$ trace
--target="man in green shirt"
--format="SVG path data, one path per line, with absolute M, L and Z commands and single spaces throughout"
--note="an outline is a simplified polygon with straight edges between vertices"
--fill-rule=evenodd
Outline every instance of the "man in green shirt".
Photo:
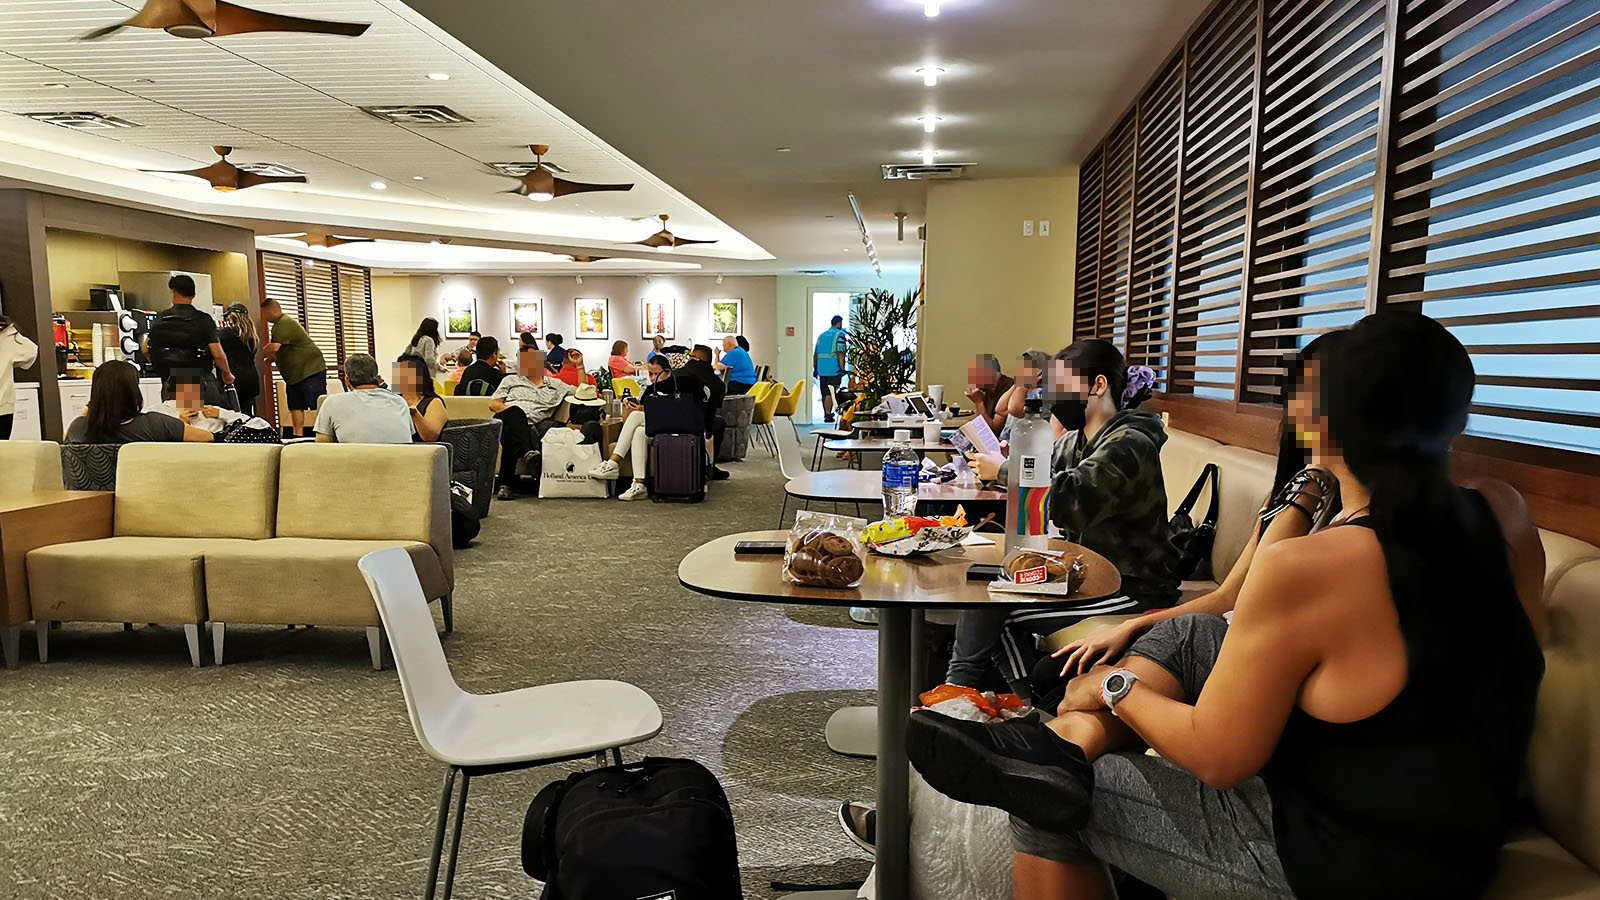
M 306 421 L 309 413 L 314 422 L 318 398 L 326 393 L 326 359 L 301 324 L 283 311 L 279 303 L 271 299 L 264 299 L 261 306 L 264 317 L 270 325 L 270 341 L 264 349 L 264 357 L 275 364 L 286 385 L 286 402 L 292 422 L 293 437 L 312 437 Z

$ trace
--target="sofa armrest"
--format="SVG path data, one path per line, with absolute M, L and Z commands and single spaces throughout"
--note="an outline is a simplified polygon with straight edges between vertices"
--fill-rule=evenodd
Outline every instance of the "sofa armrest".
M 449 452 L 442 446 L 432 461 L 432 469 L 430 499 L 429 542 L 438 556 L 446 581 L 453 590 L 454 583 L 450 487 L 451 477 Z
M 31 550 L 50 545 L 106 538 L 113 534 L 114 494 L 110 492 L 61 491 L 47 493 L 48 502 L 29 504 L 0 502 L 0 575 L 0 624 L 12 625 L 32 619 L 31 600 L 26 573 L 25 556 Z

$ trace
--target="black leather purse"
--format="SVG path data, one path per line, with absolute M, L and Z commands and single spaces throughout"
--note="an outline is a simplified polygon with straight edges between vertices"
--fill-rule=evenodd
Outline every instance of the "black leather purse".
M 663 434 L 681 434 L 702 435 L 705 430 L 704 412 L 701 404 L 696 402 L 694 395 L 681 390 L 680 380 L 675 376 L 669 379 L 671 392 L 667 393 L 661 390 L 661 384 L 656 384 L 658 390 L 642 396 L 642 403 L 645 413 L 645 434 L 651 438 Z M 698 381 L 691 380 L 690 390 L 705 390 Z
M 1217 464 L 1207 464 L 1170 521 L 1171 541 L 1180 553 L 1176 572 L 1182 580 L 1211 577 L 1210 557 L 1215 537 L 1215 528 L 1219 510 L 1218 469 Z M 1205 518 L 1197 525 L 1192 518 L 1192 510 L 1209 482 L 1210 488 L 1210 503 Z

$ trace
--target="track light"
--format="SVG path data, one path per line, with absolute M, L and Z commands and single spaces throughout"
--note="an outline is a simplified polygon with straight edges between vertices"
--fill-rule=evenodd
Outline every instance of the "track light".
M 936 115 L 926 115 L 918 117 L 916 121 L 921 122 L 925 133 L 934 133 L 938 123 L 942 121 L 942 118 Z
M 507 280 L 508 285 L 515 285 L 515 277 L 508 275 Z
M 653 283 L 653 275 L 647 275 L 643 278 L 647 284 Z
M 939 75 L 944 74 L 946 70 L 938 66 L 930 65 L 919 68 L 915 70 L 917 74 L 921 75 L 924 85 L 928 87 L 932 87 L 937 85 Z
M 716 276 L 716 284 L 719 285 L 723 284 L 724 277 L 721 273 Z
M 576 284 L 581 285 L 583 284 L 583 276 L 580 274 L 575 276 Z

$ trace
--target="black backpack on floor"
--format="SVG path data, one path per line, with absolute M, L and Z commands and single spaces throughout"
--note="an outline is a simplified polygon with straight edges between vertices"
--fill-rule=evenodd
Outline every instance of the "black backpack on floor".
M 701 764 L 688 759 L 646 758 L 642 762 L 577 773 L 543 788 L 527 810 L 522 839 L 522 867 L 531 876 L 546 883 L 541 900 L 743 900 L 732 814 L 725 793 L 714 775 Z

